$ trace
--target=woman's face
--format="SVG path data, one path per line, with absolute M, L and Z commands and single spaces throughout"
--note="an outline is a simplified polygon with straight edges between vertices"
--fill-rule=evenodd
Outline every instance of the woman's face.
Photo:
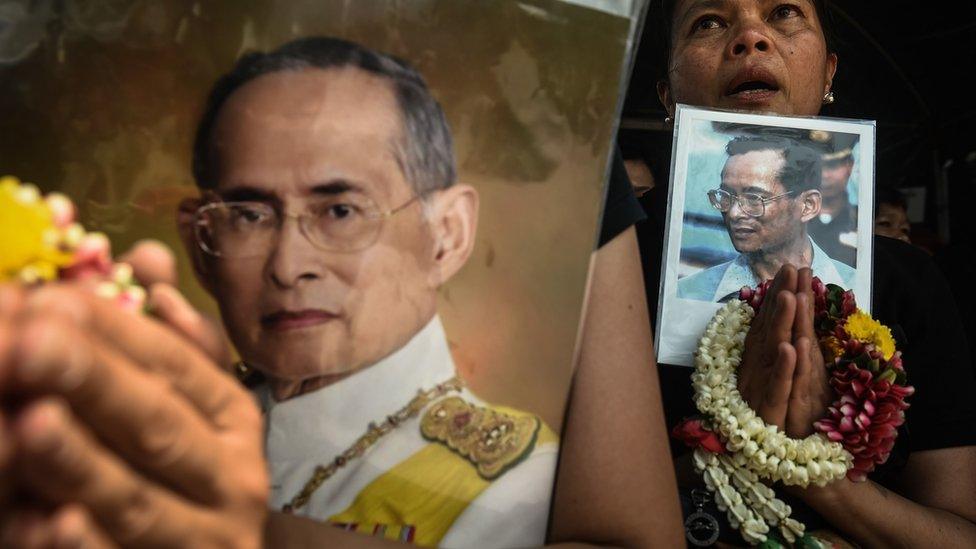
M 837 60 L 835 54 L 827 53 L 823 31 L 813 2 L 809 0 L 679 0 L 673 14 L 668 81 L 659 85 L 659 96 L 672 116 L 675 103 L 792 115 L 817 115 L 825 94 L 829 90 Z

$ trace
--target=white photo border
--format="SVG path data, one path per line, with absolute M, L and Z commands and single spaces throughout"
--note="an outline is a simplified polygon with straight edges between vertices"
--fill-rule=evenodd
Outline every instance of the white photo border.
M 655 336 L 655 346 L 658 364 L 693 366 L 693 354 L 708 322 L 722 305 L 677 297 L 678 272 L 686 207 L 686 191 L 689 157 L 689 141 L 693 134 L 694 122 L 702 121 L 826 131 L 833 133 L 857 134 L 859 138 L 857 201 L 857 245 L 854 289 L 859 308 L 871 312 L 876 132 L 876 121 L 817 117 L 792 117 L 698 108 L 679 104 L 674 117 L 674 131 L 665 237 Z

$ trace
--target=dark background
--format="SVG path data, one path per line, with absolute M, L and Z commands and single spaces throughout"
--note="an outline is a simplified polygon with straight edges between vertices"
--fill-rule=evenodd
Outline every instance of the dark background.
M 926 187 L 925 219 L 913 227 L 913 242 L 935 252 L 948 244 L 971 244 L 971 204 L 975 204 L 976 170 L 976 89 L 971 85 L 976 69 L 976 4 L 887 0 L 863 0 L 842 2 L 827 0 L 828 17 L 839 64 L 833 87 L 837 101 L 820 112 L 825 116 L 877 120 L 877 186 L 895 188 Z M 667 72 L 659 0 L 652 0 L 625 102 L 619 142 L 626 157 L 642 156 L 650 163 L 658 185 L 666 184 L 670 158 L 671 132 L 662 125 L 666 114 L 657 98 L 656 82 Z

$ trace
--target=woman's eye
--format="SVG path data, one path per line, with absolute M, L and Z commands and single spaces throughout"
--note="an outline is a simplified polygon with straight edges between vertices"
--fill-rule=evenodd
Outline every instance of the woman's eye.
M 722 23 L 721 19 L 714 15 L 710 15 L 699 18 L 695 23 L 693 27 L 693 31 L 717 29 L 721 27 Z
M 773 11 L 772 15 L 774 19 L 785 19 L 793 17 L 801 16 L 802 14 L 798 7 L 791 5 L 780 5 Z

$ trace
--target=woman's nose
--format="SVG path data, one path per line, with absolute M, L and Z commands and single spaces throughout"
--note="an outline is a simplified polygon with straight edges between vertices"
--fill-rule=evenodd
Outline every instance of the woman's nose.
M 760 24 L 756 23 L 745 23 L 736 35 L 731 43 L 729 52 L 732 57 L 736 57 L 769 52 L 772 47 L 772 42 Z

